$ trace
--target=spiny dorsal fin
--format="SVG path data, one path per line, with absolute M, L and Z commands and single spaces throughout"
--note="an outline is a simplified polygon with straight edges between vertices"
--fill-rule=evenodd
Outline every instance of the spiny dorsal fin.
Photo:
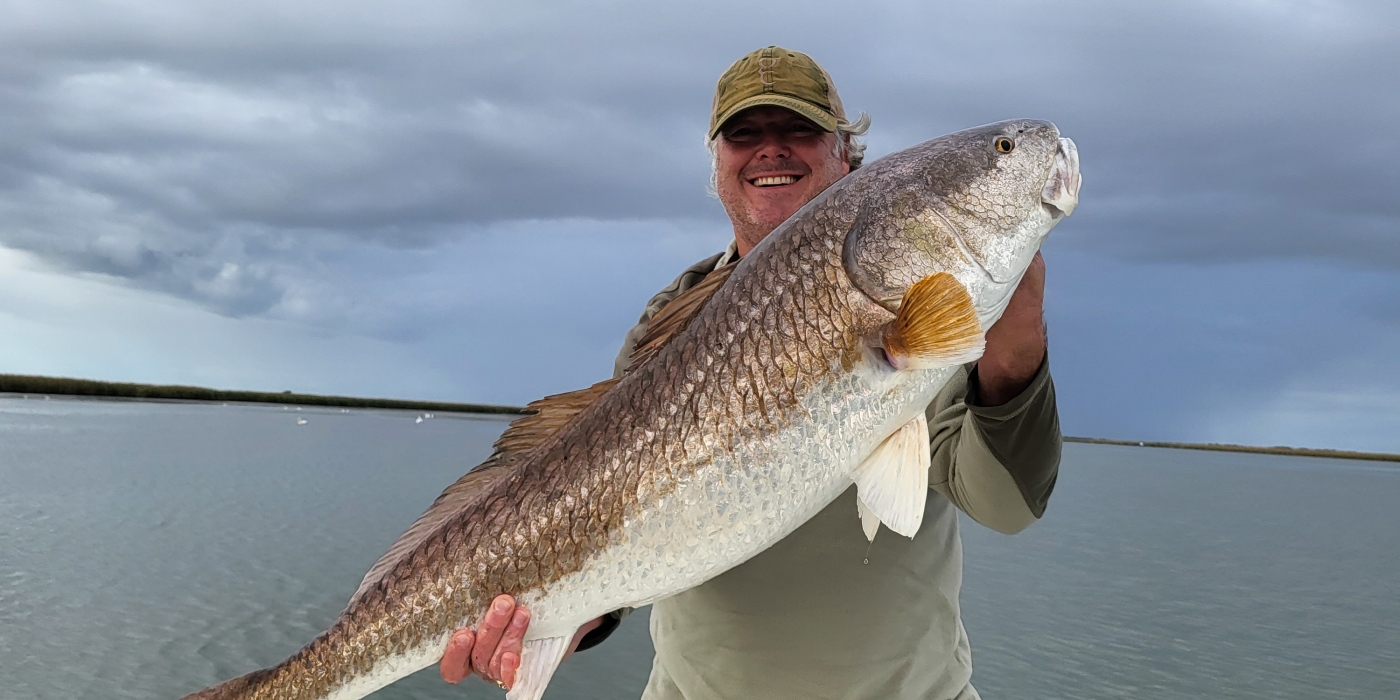
M 351 600 L 351 605 L 373 586 L 442 523 L 468 505 L 532 449 L 542 443 L 618 382 L 611 378 L 585 389 L 546 397 L 528 405 L 526 409 L 533 412 L 513 422 L 494 444 L 494 452 L 489 458 L 448 487 L 434 502 L 368 571 Z M 627 372 L 631 371 L 646 361 L 689 324 L 713 294 L 723 285 L 736 265 L 736 261 L 710 272 L 700 283 L 673 299 L 652 317 L 645 333 L 635 346 Z
M 525 410 L 533 412 L 514 421 L 495 443 L 493 455 L 482 467 L 499 458 L 521 456 L 538 445 L 562 427 L 578 413 L 593 403 L 617 383 L 618 379 L 608 379 L 587 388 L 545 397 L 527 405 Z
M 530 404 L 525 408 L 533 412 L 514 421 L 494 444 L 494 451 L 489 458 L 449 486 L 369 570 L 350 600 L 352 605 L 407 555 L 411 552 L 442 523 L 469 505 L 499 477 L 506 474 L 521 458 L 556 432 L 577 414 L 595 401 L 618 382 L 614 378 L 584 389 L 546 397 Z
M 902 370 L 952 366 L 976 360 L 982 355 L 985 340 L 973 301 L 965 288 L 951 274 L 940 272 L 915 282 L 906 292 L 896 317 L 883 332 L 882 344 L 892 366 Z
M 652 317 L 643 336 L 636 344 L 626 371 L 630 372 L 652 357 L 655 353 L 688 325 L 713 295 L 726 281 L 737 265 L 736 261 L 716 269 L 704 277 L 698 284 L 674 298 Z

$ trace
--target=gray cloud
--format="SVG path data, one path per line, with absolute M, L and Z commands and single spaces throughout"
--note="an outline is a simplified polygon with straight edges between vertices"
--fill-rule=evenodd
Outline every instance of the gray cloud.
M 48 268 L 181 299 L 260 328 L 372 337 L 376 352 L 437 367 L 464 399 L 522 401 L 596 378 L 645 297 L 689 261 L 725 243 L 723 212 L 704 192 L 708 162 L 702 143 L 714 81 L 731 60 L 771 42 L 810 52 L 833 73 L 848 109 L 872 114 L 871 156 L 970 125 L 1021 116 L 1053 119 L 1080 145 L 1085 176 L 1082 207 L 1051 238 L 1053 277 L 1072 307 L 1052 311 L 1068 424 L 1083 432 L 1132 437 L 1163 416 L 1189 439 L 1193 413 L 1213 390 L 1256 395 L 1287 377 L 1313 377 L 1350 344 L 1389 343 L 1353 330 L 1397 325 L 1392 278 L 1400 265 L 1400 149 L 1399 6 L 1383 0 L 1060 4 L 1012 0 L 964 5 L 911 3 L 826 4 L 482 3 L 415 0 L 390 4 L 272 3 L 36 4 L 0 23 L 0 247 L 29 251 Z M 1113 391 L 1146 392 L 1154 409 L 1139 419 L 1101 405 Z M 1316 306 L 1288 290 L 1325 287 Z M 1235 298 L 1263 295 L 1246 303 L 1213 303 L 1212 289 Z M 1139 377 L 1145 365 L 1163 368 L 1161 382 Z M 1177 275 L 1193 293 L 1172 294 Z M 468 367 L 501 368 L 488 379 Z
M 340 6 L 251 4 L 225 10 L 163 4 L 138 11 L 95 4 L 82 11 L 38 10 L 9 26 L 2 51 L 11 70 L 4 77 L 6 167 L 0 173 L 0 240 L 75 268 L 116 274 L 235 313 L 265 313 L 329 245 L 436 246 L 496 221 L 582 217 L 601 219 L 716 219 L 717 210 L 702 192 L 706 160 L 699 143 L 714 77 L 730 59 L 772 38 L 814 52 L 835 73 L 850 106 L 876 115 L 875 152 L 972 124 L 1021 114 L 1053 118 L 1082 145 L 1088 188 L 1079 223 L 1063 236 L 1072 244 L 1141 259 L 1329 258 L 1364 265 L 1400 265 L 1394 169 L 1400 142 L 1385 124 L 1400 113 L 1394 76 L 1396 11 L 1383 3 L 1184 4 L 1148 7 L 1090 3 L 1052 12 L 1041 3 L 1008 2 L 971 8 L 880 5 L 845 22 L 829 22 L 836 6 L 794 19 L 786 8 L 743 8 L 755 28 L 797 24 L 780 32 L 722 27 L 739 5 L 658 9 L 651 5 L 501 7 L 424 2 L 353 12 Z

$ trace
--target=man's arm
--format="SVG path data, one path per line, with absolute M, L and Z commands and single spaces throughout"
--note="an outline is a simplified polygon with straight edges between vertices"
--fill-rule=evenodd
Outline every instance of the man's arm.
M 987 333 L 987 350 L 974 369 L 955 377 L 927 410 L 932 452 L 930 485 L 978 522 L 1009 535 L 1020 531 L 1042 516 L 1058 472 L 1062 444 L 1053 383 L 1049 374 L 1043 318 L 1044 261 L 1038 253 L 999 320 Z

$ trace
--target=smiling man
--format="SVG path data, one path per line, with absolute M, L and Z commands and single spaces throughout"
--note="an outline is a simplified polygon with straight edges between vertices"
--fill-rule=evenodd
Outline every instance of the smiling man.
M 971 658 L 957 603 L 963 573 L 957 510 L 1000 532 L 1017 533 L 1042 515 L 1057 474 L 1061 445 L 1053 385 L 1049 377 L 1042 309 L 1044 266 L 1038 254 L 998 323 L 987 331 L 985 356 L 953 378 L 927 410 L 932 451 L 930 494 L 919 534 L 912 540 L 885 531 L 870 544 L 860 529 L 853 488 L 783 541 L 713 580 L 653 605 L 650 628 L 656 651 L 644 698 L 655 700 L 742 698 L 929 698 L 967 700 L 979 697 L 971 684 Z M 866 117 L 850 123 L 828 74 L 806 54 L 769 46 L 741 58 L 719 79 L 711 118 L 712 186 L 734 226 L 734 239 L 727 250 L 692 265 L 648 303 L 637 326 L 626 337 L 614 371 L 620 374 L 652 315 L 714 270 L 742 257 L 806 203 L 862 163 Z M 443 678 L 454 683 L 473 673 L 507 686 L 513 681 L 530 613 L 501 595 L 477 631 L 458 631 L 440 665 Z M 599 643 L 618 626 L 624 610 L 586 624 L 574 641 L 580 650 Z

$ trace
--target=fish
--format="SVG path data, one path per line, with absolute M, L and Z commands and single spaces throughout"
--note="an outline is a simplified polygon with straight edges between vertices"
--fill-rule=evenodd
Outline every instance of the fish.
M 501 435 L 489 459 L 451 485 L 368 572 L 347 606 L 329 628 L 283 662 L 186 696 L 187 700 L 355 700 L 440 660 L 454 631 L 478 624 L 495 595 L 509 593 L 532 614 L 510 700 L 539 700 L 581 625 L 611 611 L 648 604 L 711 579 L 778 542 L 855 484 L 858 501 L 851 523 L 873 539 L 882 525 L 900 536 L 915 537 L 923 516 L 930 456 L 924 409 L 960 366 L 981 357 L 985 329 L 996 321 L 1050 229 L 1076 208 L 1081 180 L 1077 147 L 1051 122 L 1024 119 L 998 122 L 941 136 L 876 160 L 846 176 L 809 202 L 740 260 L 713 273 L 654 316 L 622 377 L 537 401 Z

